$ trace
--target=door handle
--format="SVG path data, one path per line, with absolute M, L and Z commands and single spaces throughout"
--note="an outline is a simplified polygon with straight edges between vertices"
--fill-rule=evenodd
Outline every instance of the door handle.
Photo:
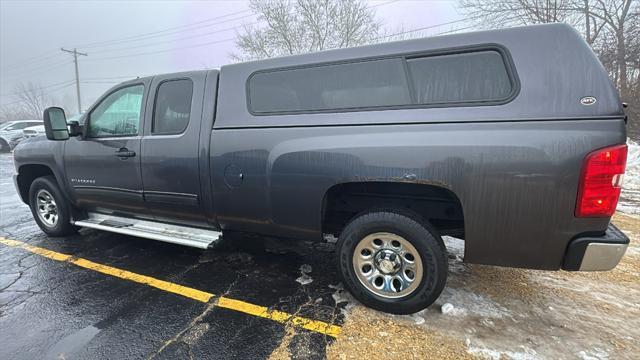
M 133 151 L 131 151 L 126 148 L 122 148 L 117 151 L 116 151 L 115 155 L 120 158 L 124 158 L 133 157 L 137 154 Z

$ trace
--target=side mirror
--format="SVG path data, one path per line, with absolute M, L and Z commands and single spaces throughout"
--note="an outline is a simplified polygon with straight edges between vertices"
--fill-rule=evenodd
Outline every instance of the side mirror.
M 63 109 L 58 107 L 50 107 L 45 109 L 43 115 L 44 126 L 47 139 L 52 140 L 65 140 L 69 139 L 69 131 L 67 127 L 66 117 Z
M 68 123 L 69 135 L 71 136 L 75 136 L 82 135 L 82 128 L 78 121 L 69 121 Z

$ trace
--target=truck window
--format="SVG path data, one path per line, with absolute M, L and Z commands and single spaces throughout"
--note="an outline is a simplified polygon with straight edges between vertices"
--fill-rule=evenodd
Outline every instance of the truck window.
M 476 52 L 447 55 L 442 55 L 408 59 L 407 63 L 417 104 L 445 103 L 489 101 L 502 100 L 508 98 L 512 90 L 512 86 L 502 56 L 497 51 L 480 51 Z
M 144 89 L 144 85 L 135 85 L 120 89 L 107 96 L 89 115 L 88 133 L 90 137 L 134 136 L 138 134 L 142 104 L 142 100 Z
M 181 133 L 186 129 L 189 122 L 193 89 L 193 84 L 191 80 L 187 79 L 181 79 L 177 80 L 171 80 L 163 82 L 159 85 L 156 95 L 152 126 L 152 134 L 177 134 Z
M 257 113 L 300 112 L 333 110 L 400 105 L 411 104 L 402 58 L 352 63 L 335 64 L 257 73 L 249 79 L 249 93 L 250 109 Z

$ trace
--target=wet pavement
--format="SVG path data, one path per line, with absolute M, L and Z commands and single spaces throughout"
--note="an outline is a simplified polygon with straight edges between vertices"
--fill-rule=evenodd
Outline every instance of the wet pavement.
M 426 310 L 407 316 L 385 314 L 363 307 L 339 286 L 331 244 L 315 244 L 252 236 L 229 236 L 221 249 L 202 251 L 149 240 L 85 229 L 68 238 L 46 238 L 36 225 L 27 206 L 20 201 L 11 182 L 12 167 L 10 154 L 0 154 L 0 359 L 186 358 L 299 359 L 468 359 L 637 359 L 640 348 L 640 225 L 639 202 L 632 202 L 612 219 L 632 240 L 620 264 L 613 271 L 591 273 L 551 272 L 467 264 L 462 261 L 464 241 L 445 239 L 449 255 L 449 280 L 440 298 Z M 340 325 L 338 338 L 304 329 L 295 321 L 260 317 L 255 305 L 311 320 Z M 131 277 L 137 274 L 199 290 L 207 296 L 198 300 L 176 291 L 172 293 Z M 232 299 L 241 305 L 224 308 L 222 299 Z M 110 267 L 102 273 L 87 261 Z M 113 273 L 114 268 L 129 271 L 128 275 Z
M 215 306 L 216 299 L 220 296 L 266 307 L 306 318 L 340 325 L 343 320 L 332 296 L 338 277 L 331 244 L 294 242 L 278 239 L 236 235 L 227 237 L 221 249 L 203 251 L 155 241 L 87 229 L 83 229 L 76 235 L 64 238 L 48 238 L 37 227 L 27 206 L 20 201 L 11 179 L 13 168 L 10 154 L 0 154 L 0 236 L 82 259 L 208 292 L 216 295 L 207 304 L 142 284 L 92 271 L 67 262 L 55 261 L 18 247 L 0 245 L 0 359 L 64 358 L 69 359 L 116 358 L 266 358 L 281 345 L 290 325 Z M 334 341 L 332 337 L 312 331 L 297 328 L 292 337 L 287 338 L 288 351 L 300 358 L 324 358 L 327 345 Z M 295 281 L 303 275 L 302 265 L 313 281 L 305 285 Z

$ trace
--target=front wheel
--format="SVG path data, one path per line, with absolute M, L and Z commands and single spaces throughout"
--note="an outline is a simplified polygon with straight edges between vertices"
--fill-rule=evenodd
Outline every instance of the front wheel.
M 417 312 L 429 306 L 438 298 L 444 287 L 447 276 L 447 258 L 446 249 L 441 238 L 431 226 L 416 215 L 393 211 L 374 211 L 357 217 L 348 224 L 342 232 L 337 245 L 339 258 L 338 265 L 343 280 L 350 292 L 360 301 L 366 305 L 377 310 L 398 314 L 408 314 Z
M 30 187 L 29 196 L 30 207 L 35 220 L 43 232 L 50 236 L 64 236 L 69 235 L 75 232 L 78 228 L 71 224 L 71 217 L 69 204 L 62 194 L 58 187 L 56 180 L 53 176 L 44 176 L 34 180 Z

